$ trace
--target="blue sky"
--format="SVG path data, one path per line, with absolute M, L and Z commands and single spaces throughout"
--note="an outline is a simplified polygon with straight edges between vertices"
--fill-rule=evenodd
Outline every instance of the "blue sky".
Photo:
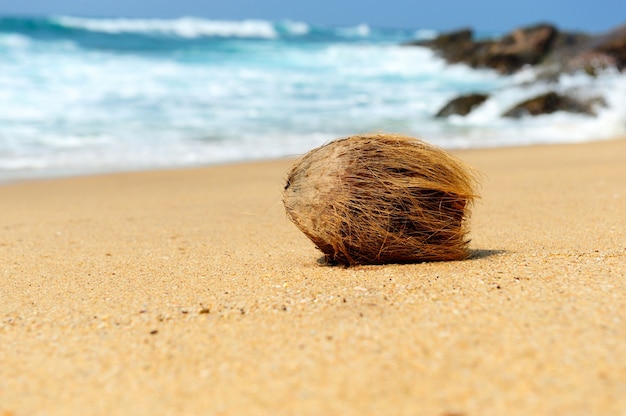
M 323 25 L 350 25 L 364 23 L 379 27 L 426 28 L 448 30 L 464 26 L 485 30 L 509 30 L 518 26 L 544 21 L 552 22 L 564 29 L 596 32 L 606 30 L 626 22 L 626 0 L 498 0 L 431 0 L 427 1 L 411 0 L 384 0 L 380 1 L 356 0 L 323 0 L 309 1 L 287 0 L 82 0 L 0 0 L 0 14 L 16 14 L 39 15 L 62 14 L 95 17 L 150 17 L 169 18 L 185 16 L 195 16 L 216 19 L 258 19 L 279 20 L 288 19 Z

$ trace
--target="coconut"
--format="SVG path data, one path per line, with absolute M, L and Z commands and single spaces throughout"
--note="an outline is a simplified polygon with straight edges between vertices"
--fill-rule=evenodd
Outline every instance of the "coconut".
M 445 151 L 415 138 L 389 134 L 368 134 L 339 139 L 312 150 L 296 161 L 289 173 L 283 195 L 283 202 L 288 216 L 303 233 L 323 252 L 328 263 L 349 265 L 366 264 L 399 263 L 464 259 L 468 257 L 468 221 L 472 204 L 477 195 L 475 190 L 477 183 L 474 170 Z

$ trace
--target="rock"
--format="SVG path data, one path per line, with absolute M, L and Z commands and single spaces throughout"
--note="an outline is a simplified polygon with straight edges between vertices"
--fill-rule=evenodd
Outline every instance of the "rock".
M 552 45 L 552 50 L 557 51 L 567 49 L 571 49 L 575 50 L 580 48 L 584 46 L 592 37 L 591 35 L 585 33 L 579 32 L 565 32 L 559 31 Z
M 622 72 L 626 67 L 626 25 L 623 25 L 604 34 L 593 36 L 581 34 L 569 34 L 564 40 L 562 35 L 555 43 L 554 50 L 546 61 L 543 70 L 547 73 L 570 73 L 582 70 L 591 75 L 596 75 L 598 71 L 613 67 Z
M 422 44 L 431 46 L 431 47 L 443 50 L 447 50 L 452 49 L 460 44 L 473 42 L 473 30 L 470 28 L 464 28 L 442 34 L 432 39 L 413 42 L 413 44 L 418 45 Z
M 617 61 L 618 68 L 621 72 L 626 66 L 626 23 L 610 32 L 606 35 L 601 37 L 594 42 L 594 49 L 601 53 L 604 53 L 612 57 Z
M 484 51 L 484 55 L 479 63 L 482 66 L 492 68 L 502 73 L 510 74 L 520 69 L 526 65 L 535 65 L 541 62 L 550 51 L 558 32 L 554 26 L 547 24 L 538 24 L 540 25 L 517 29 L 491 45 Z
M 431 48 L 449 63 L 463 63 L 474 68 L 490 68 L 505 74 L 512 74 L 527 65 L 540 66 L 548 78 L 561 73 L 582 70 L 594 75 L 599 70 L 613 67 L 623 72 L 626 67 L 626 24 L 601 35 L 593 36 L 584 33 L 559 31 L 555 26 L 548 24 L 538 24 L 517 29 L 496 40 L 488 40 L 474 41 L 472 29 L 466 28 L 443 34 L 430 40 L 412 42 L 408 44 Z
M 436 115 L 436 117 L 446 117 L 452 115 L 460 115 L 464 116 L 471 112 L 474 108 L 484 102 L 489 96 L 485 94 L 474 93 L 476 94 L 471 94 L 457 97 L 448 102 Z
M 423 46 L 431 48 L 444 58 L 447 62 L 452 63 L 466 62 L 468 58 L 472 56 L 477 46 L 473 40 L 473 30 L 468 28 L 464 28 L 455 31 L 442 34 L 433 39 L 411 42 L 407 43 L 407 45 Z
M 518 29 L 498 40 L 492 40 L 474 41 L 472 29 L 465 29 L 443 34 L 431 40 L 414 42 L 410 44 L 428 47 L 434 50 L 449 63 L 464 63 L 476 68 L 493 68 L 502 73 L 511 73 L 528 64 L 533 65 L 541 61 L 548 51 L 558 32 L 554 26 L 546 24 L 541 24 Z
M 594 73 L 599 69 L 605 69 L 609 67 L 614 67 L 623 72 L 626 67 L 626 24 L 625 24 L 605 34 L 590 39 L 587 43 L 587 48 L 583 48 L 573 57 L 571 66 L 582 68 L 589 72 Z
M 626 24 L 600 35 L 591 35 L 579 32 L 559 31 L 555 26 L 548 24 L 538 24 L 519 28 L 507 34 L 500 39 L 475 40 L 471 29 L 466 28 L 441 35 L 433 39 L 414 42 L 410 44 L 430 48 L 449 63 L 462 63 L 474 68 L 491 68 L 503 74 L 512 74 L 526 66 L 533 66 L 532 79 L 525 80 L 523 84 L 530 85 L 540 82 L 549 84 L 558 82 L 562 74 L 570 74 L 581 71 L 593 76 L 598 75 L 599 71 L 614 69 L 622 72 L 626 71 Z M 602 97 L 589 98 L 584 91 L 571 91 L 565 94 L 550 92 L 518 104 L 504 113 L 504 117 L 518 118 L 527 115 L 546 114 L 561 111 L 591 115 L 595 115 L 594 107 L 606 104 Z M 471 95 L 456 98 L 448 103 L 437 113 L 435 117 L 445 117 L 453 114 L 466 115 L 487 98 Z
M 559 111 L 564 111 L 574 113 L 580 113 L 590 115 L 596 115 L 592 107 L 596 100 L 591 100 L 583 102 L 570 97 L 558 94 L 554 92 L 551 92 L 535 97 L 518 104 L 503 114 L 503 117 L 518 118 L 529 115 L 533 116 L 552 113 Z

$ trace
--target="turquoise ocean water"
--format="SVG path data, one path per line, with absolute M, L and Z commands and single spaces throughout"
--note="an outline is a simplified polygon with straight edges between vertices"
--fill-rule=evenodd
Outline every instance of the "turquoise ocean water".
M 0 16 L 0 181 L 37 177 L 186 166 L 294 156 L 337 137 L 373 131 L 392 131 L 418 136 L 448 149 L 584 141 L 626 134 L 626 76 L 610 71 L 594 79 L 582 73 L 563 77 L 556 85 L 526 82 L 533 77 L 531 68 L 513 76 L 503 76 L 487 70 L 473 70 L 461 65 L 449 66 L 425 48 L 400 46 L 403 42 L 435 36 L 436 32 L 425 29 L 379 29 L 363 25 L 352 27 L 317 27 L 304 22 L 222 21 L 194 18 L 163 20 L 78 18 L 66 16 L 34 18 Z M 502 119 L 501 113 L 522 99 L 553 89 L 585 96 L 603 95 L 608 105 L 598 109 L 598 117 L 560 113 L 519 120 Z M 432 117 L 451 97 L 470 92 L 488 92 L 492 97 L 469 116 L 438 119 Z

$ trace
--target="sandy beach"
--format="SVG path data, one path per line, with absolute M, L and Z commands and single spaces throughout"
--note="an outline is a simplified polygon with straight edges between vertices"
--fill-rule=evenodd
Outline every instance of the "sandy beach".
M 280 197 L 290 160 L 190 169 L 35 181 L 0 185 L 0 415 L 368 415 L 626 415 L 626 139 L 592 143 L 460 151 L 452 152 L 482 172 L 482 197 L 472 212 L 472 258 L 466 261 L 344 268 L 319 265 L 320 252 L 286 217 Z

